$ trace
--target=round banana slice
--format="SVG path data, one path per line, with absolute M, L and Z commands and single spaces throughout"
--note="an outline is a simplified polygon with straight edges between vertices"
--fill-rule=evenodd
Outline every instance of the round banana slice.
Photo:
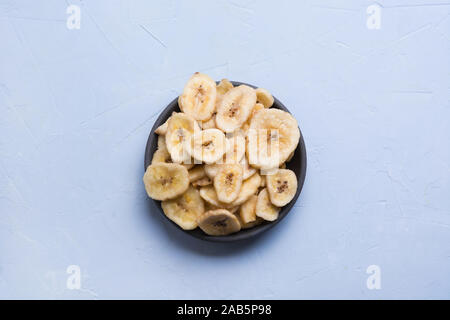
M 197 165 L 192 169 L 188 171 L 189 177 L 189 181 L 192 182 L 197 181 L 200 179 L 204 178 L 206 175 L 206 174 L 202 165 Z
M 212 186 L 205 186 L 200 188 L 200 195 L 205 201 L 214 206 L 220 208 L 230 209 L 236 206 L 235 204 L 231 203 L 227 203 L 221 202 L 218 198 L 217 194 L 214 187 Z
M 254 89 L 244 85 L 240 85 L 229 90 L 223 97 L 220 103 L 217 107 L 216 123 L 217 127 L 225 132 L 232 132 L 241 127 L 246 121 L 250 115 L 253 108 L 256 102 L 256 94 Z
M 165 200 L 172 199 L 180 195 L 186 191 L 189 185 L 189 179 L 188 170 L 181 165 L 172 163 L 156 163 L 148 166 L 143 178 L 144 183 L 148 196 L 156 200 Z
M 186 149 L 186 145 L 190 140 L 193 134 L 200 131 L 198 124 L 193 118 L 183 113 L 174 113 L 170 118 L 168 125 L 166 136 L 166 145 L 169 152 L 171 156 L 173 162 L 178 163 L 186 163 L 190 164 L 192 160 Z
M 216 236 L 222 236 L 234 233 L 240 231 L 241 227 L 239 222 L 235 215 L 231 213 L 225 209 L 218 209 L 216 210 L 211 210 L 204 213 L 198 220 L 198 225 L 206 234 Z
M 278 109 L 264 109 L 257 112 L 252 119 L 247 135 L 248 143 L 246 150 L 250 165 L 259 168 L 265 169 L 276 168 L 285 161 L 296 148 L 300 138 L 300 133 L 297 122 L 289 113 Z
M 265 108 L 269 108 L 273 105 L 274 101 L 274 99 L 273 97 L 268 90 L 261 88 L 257 88 L 256 90 L 257 102 L 262 104 Z
M 245 138 L 242 134 L 235 134 L 231 136 L 226 138 L 228 143 L 227 144 L 227 150 L 225 156 L 225 161 L 223 161 L 227 164 L 235 164 L 240 163 L 245 154 L 245 147 L 246 143 Z
M 188 152 L 195 160 L 209 164 L 214 163 L 223 157 L 227 147 L 226 139 L 224 133 L 217 129 L 208 129 L 196 133 L 191 137 L 191 141 L 187 148 Z
M 214 185 L 218 199 L 222 202 L 226 203 L 230 203 L 237 198 L 241 188 L 243 179 L 243 172 L 242 167 L 238 164 L 225 164 L 214 178 Z
M 252 195 L 248 200 L 241 205 L 239 213 L 240 215 L 241 220 L 246 224 L 252 222 L 256 220 L 256 208 L 257 198 L 259 198 L 255 195 Z
M 258 195 L 258 197 L 256 205 L 256 216 L 262 218 L 267 221 L 273 221 L 277 219 L 279 214 L 280 208 L 275 206 L 271 203 L 267 189 L 268 188 L 263 188 Z
M 295 174 L 292 170 L 286 169 L 278 169 L 276 173 L 271 175 L 266 175 L 266 182 L 267 188 L 272 204 L 279 207 L 285 206 L 287 204 L 292 200 L 295 195 L 297 188 L 297 179 Z
M 246 155 L 241 159 L 240 163 L 243 169 L 243 179 L 245 180 L 247 179 L 257 172 L 257 170 L 249 165 Z
M 260 185 L 261 178 L 259 174 L 256 173 L 242 183 L 241 189 L 239 193 L 237 198 L 232 202 L 232 205 L 240 205 L 247 201 L 258 189 Z
M 174 199 L 170 200 L 162 201 L 161 206 L 164 212 L 167 217 L 178 225 L 185 230 L 191 230 L 195 229 L 198 225 L 197 221 L 200 216 L 204 213 L 205 209 L 203 200 L 200 196 L 198 190 L 191 186 L 187 190 L 187 191 L 180 196 Z
M 193 117 L 194 119 L 204 121 L 210 119 L 215 109 L 215 105 L 217 93 L 216 84 L 210 77 L 197 71 L 188 81 L 178 101 L 180 109 L 185 113 Z

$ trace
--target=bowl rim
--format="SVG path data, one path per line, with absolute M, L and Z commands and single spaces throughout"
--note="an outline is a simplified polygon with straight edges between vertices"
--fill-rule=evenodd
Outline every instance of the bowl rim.
M 149 198 L 155 205 L 160 212 L 164 217 L 165 221 L 169 221 L 171 225 L 195 238 L 212 242 L 233 242 L 252 238 L 272 228 L 286 217 L 298 199 L 303 188 L 306 176 L 307 160 L 306 148 L 301 129 L 298 126 L 300 133 L 300 140 L 294 152 L 299 152 L 300 169 L 300 173 L 297 179 L 298 184 L 296 193 L 294 197 L 288 204 L 281 208 L 278 219 L 274 221 L 261 224 L 252 228 L 242 230 L 236 233 L 224 236 L 211 236 L 204 233 L 198 228 L 191 230 L 184 230 L 166 216 L 161 207 L 161 201 L 156 200 Z M 154 132 L 158 127 L 166 121 L 172 112 L 179 108 L 178 103 L 178 97 L 176 97 L 161 111 L 152 128 L 149 134 L 146 145 L 144 159 L 144 172 L 151 163 L 152 157 L 151 150 L 157 143 L 158 135 Z M 272 107 L 286 111 L 292 115 L 292 113 L 285 107 L 283 103 L 274 96 L 274 103 Z M 256 86 L 242 82 L 229 80 L 234 86 L 245 85 L 256 88 Z

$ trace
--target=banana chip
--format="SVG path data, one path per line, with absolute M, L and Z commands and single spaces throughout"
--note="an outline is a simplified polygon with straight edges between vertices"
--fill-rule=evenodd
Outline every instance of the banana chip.
M 297 179 L 295 174 L 292 170 L 286 169 L 278 169 L 276 173 L 271 175 L 266 175 L 266 183 L 271 202 L 276 206 L 281 207 L 286 205 L 292 200 L 295 195 L 297 188 Z
M 181 165 L 172 163 L 156 163 L 150 165 L 145 172 L 143 179 L 148 196 L 157 200 L 166 200 L 175 198 L 185 192 L 189 186 L 189 177 L 187 169 Z
M 162 201 L 161 206 L 164 212 L 167 217 L 178 225 L 185 230 L 191 230 L 195 229 L 198 225 L 197 221 L 200 216 L 205 212 L 204 203 L 202 199 L 199 194 L 198 190 L 191 186 L 190 186 L 185 193 L 184 192 L 181 196 L 171 200 Z
M 243 172 L 242 167 L 238 164 L 224 164 L 214 179 L 214 185 L 218 199 L 222 202 L 229 203 L 236 199 L 241 189 L 243 178 Z
M 264 109 L 259 111 L 252 117 L 248 133 L 248 145 L 246 150 L 250 165 L 255 167 L 264 169 L 277 168 L 288 159 L 290 155 L 296 148 L 299 142 L 300 137 L 300 133 L 297 122 L 289 113 L 278 109 Z
M 222 236 L 237 232 L 241 229 L 240 224 L 236 216 L 225 209 L 218 209 L 205 212 L 198 220 L 198 225 L 206 234 L 216 236 Z
M 192 135 L 190 143 L 187 147 L 187 151 L 193 158 L 201 163 L 203 162 L 209 164 L 215 163 L 222 158 L 227 148 L 227 142 L 225 136 L 221 130 L 215 129 L 207 129 L 196 133 Z
M 195 133 L 200 132 L 200 128 L 194 118 L 183 113 L 174 113 L 170 118 L 168 124 L 167 131 L 165 136 L 165 140 L 167 148 L 171 156 L 172 161 L 176 163 L 191 163 L 191 158 L 187 152 L 186 144 L 187 144 Z
M 254 89 L 244 85 L 240 85 L 229 90 L 223 97 L 220 103 L 217 107 L 216 123 L 217 127 L 225 132 L 230 133 L 241 127 L 247 120 L 250 115 L 253 108 L 256 103 L 256 94 Z
M 209 76 L 196 72 L 189 80 L 184 89 L 182 94 L 179 99 L 179 107 L 183 112 L 197 120 L 205 121 L 211 118 L 215 110 L 215 105 L 217 93 L 216 84 Z
M 256 204 L 256 216 L 268 221 L 273 221 L 277 219 L 279 214 L 280 208 L 275 206 L 271 203 L 267 189 L 266 188 L 262 190 L 261 190 L 258 196 Z
M 265 108 L 269 108 L 273 105 L 274 101 L 274 99 L 273 97 L 268 90 L 261 88 L 259 88 L 255 90 L 257 98 L 257 102 L 262 104 Z

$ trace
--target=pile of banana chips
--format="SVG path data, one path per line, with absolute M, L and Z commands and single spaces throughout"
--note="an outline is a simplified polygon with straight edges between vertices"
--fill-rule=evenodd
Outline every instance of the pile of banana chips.
M 143 177 L 145 188 L 149 197 L 162 201 L 161 205 L 165 215 L 183 229 L 192 230 L 198 227 L 208 235 L 221 236 L 238 232 L 242 229 L 251 228 L 265 221 L 273 221 L 277 219 L 281 208 L 287 204 L 294 198 L 297 188 L 297 178 L 294 172 L 286 168 L 286 162 L 290 161 L 299 142 L 300 133 L 296 119 L 289 113 L 272 107 L 274 99 L 270 92 L 262 88 L 254 89 L 246 85 L 235 86 L 225 78 L 218 84 L 208 76 L 197 72 L 190 78 L 178 100 L 181 112 L 174 112 L 155 132 L 158 136 L 158 147 Z

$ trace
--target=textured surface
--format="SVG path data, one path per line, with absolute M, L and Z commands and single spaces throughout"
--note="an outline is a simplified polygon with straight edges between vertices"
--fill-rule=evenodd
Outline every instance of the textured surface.
M 0 298 L 403 298 L 450 298 L 450 3 L 421 0 L 382 0 L 381 30 L 369 30 L 366 26 L 368 1 L 275 1 L 227 1 L 39 1 L 0 0 L 0 266 Z M 144 148 L 148 132 L 161 109 L 178 94 L 191 73 L 202 70 L 216 79 L 225 77 L 267 87 L 297 116 L 304 135 L 310 160 L 304 189 L 293 211 L 278 226 L 253 242 L 232 244 L 206 243 L 189 237 L 164 223 L 158 212 L 152 212 L 142 184 Z M 81 7 L 81 29 L 69 30 L 66 26 L 66 7 L 73 3 Z M 81 269 L 81 290 L 66 289 L 67 266 L 78 265 Z M 368 265 L 378 265 L 381 270 L 381 290 L 369 290 L 366 285 Z

